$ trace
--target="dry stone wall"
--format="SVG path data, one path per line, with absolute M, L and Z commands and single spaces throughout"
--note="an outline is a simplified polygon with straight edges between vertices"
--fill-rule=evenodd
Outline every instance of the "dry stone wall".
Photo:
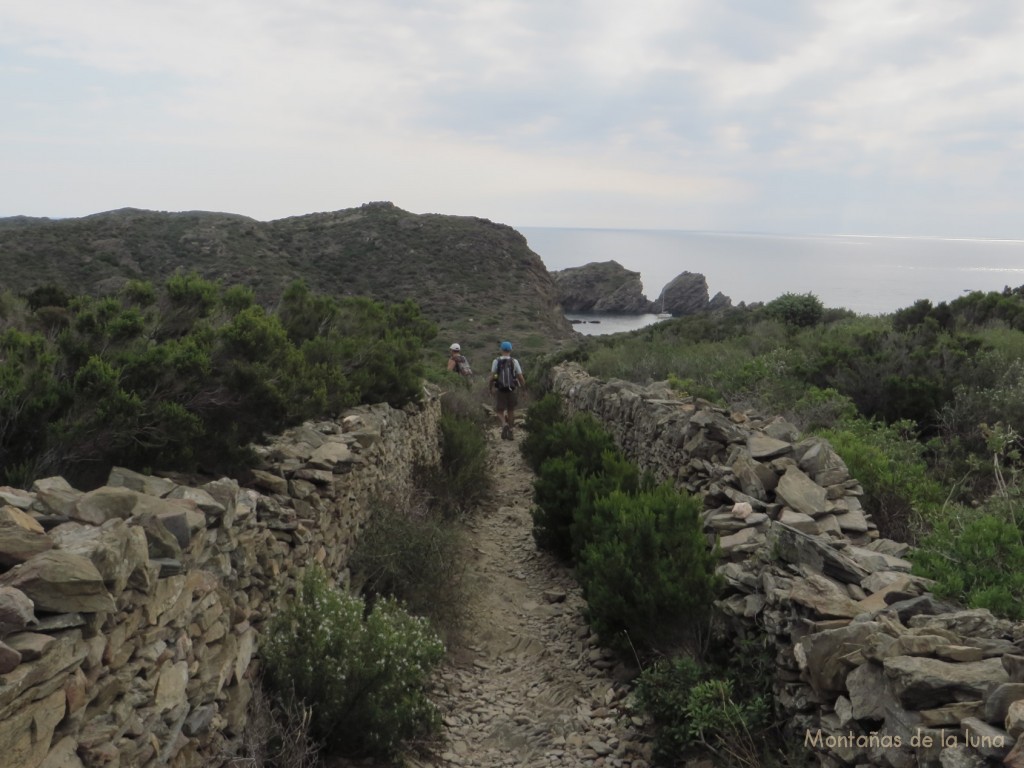
M 796 428 L 782 419 L 728 411 L 693 397 L 679 397 L 664 385 L 644 386 L 592 378 L 576 364 L 563 364 L 553 372 L 553 389 L 563 396 L 569 412 L 587 411 L 599 418 L 628 457 L 659 478 L 705 498 L 704 527 L 710 544 L 720 547 L 720 572 L 729 587 L 719 606 L 736 636 L 769 637 L 775 649 L 775 687 L 777 707 L 792 741 L 803 746 L 812 764 L 834 768 L 853 766 L 960 768 L 1003 765 L 1024 767 L 1024 623 L 1013 624 L 982 610 L 967 610 L 941 602 L 928 592 L 928 582 L 912 574 L 906 545 L 882 537 L 861 504 L 862 488 L 826 440 L 801 437 Z
M 317 562 L 341 576 L 359 531 L 378 502 L 409 496 L 414 466 L 439 462 L 439 401 L 429 393 L 420 407 L 397 410 L 384 405 L 355 408 L 338 421 L 302 425 L 258 449 L 263 464 L 241 483 L 228 477 L 195 487 L 115 468 L 104 487 L 81 493 L 59 477 L 40 479 L 28 490 L 0 486 L 0 765 L 4 768 L 69 768 L 222 765 L 239 752 L 262 623 L 279 608 L 309 563 Z

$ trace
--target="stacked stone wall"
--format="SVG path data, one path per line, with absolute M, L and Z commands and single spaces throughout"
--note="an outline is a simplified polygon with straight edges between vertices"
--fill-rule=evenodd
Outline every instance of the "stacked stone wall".
M 864 491 L 826 440 L 804 437 L 786 420 L 730 411 L 693 397 L 680 397 L 665 385 L 647 386 L 592 378 L 576 364 L 563 364 L 552 373 L 553 390 L 562 395 L 569 413 L 589 412 L 600 420 L 629 458 L 654 475 L 704 499 L 704 527 L 710 546 L 718 545 L 727 592 L 718 603 L 729 631 L 739 638 L 768 641 L 775 655 L 774 685 L 777 709 L 791 742 L 802 745 L 811 763 L 819 766 L 968 767 L 1006 765 L 1024 768 L 1024 626 L 1001 620 L 982 610 L 967 610 L 936 600 L 924 579 L 912 575 L 907 545 L 882 537 L 860 502 Z
M 341 578 L 361 527 L 379 504 L 409 500 L 414 467 L 439 462 L 439 401 L 429 393 L 421 406 L 397 410 L 384 405 L 355 408 L 337 421 L 302 425 L 258 449 L 262 464 L 242 481 L 225 478 L 196 486 L 115 468 L 104 487 L 81 493 L 59 477 L 39 479 L 30 490 L 0 487 L 0 766 L 7 768 L 67 768 L 224 765 L 239 752 L 251 697 L 261 626 L 280 608 L 308 565 L 317 562 Z

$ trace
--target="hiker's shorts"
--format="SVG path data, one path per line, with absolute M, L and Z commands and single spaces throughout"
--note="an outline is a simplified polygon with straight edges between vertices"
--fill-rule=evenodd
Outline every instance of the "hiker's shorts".
M 505 391 L 495 390 L 495 397 L 496 410 L 502 412 L 516 409 L 518 398 L 517 390 Z

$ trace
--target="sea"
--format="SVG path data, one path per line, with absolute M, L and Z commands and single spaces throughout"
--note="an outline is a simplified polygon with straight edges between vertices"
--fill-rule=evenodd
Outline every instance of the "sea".
M 952 300 L 971 291 L 996 291 L 1024 285 L 1024 240 L 848 235 L 798 235 L 693 231 L 517 227 L 550 271 L 614 260 L 626 268 L 640 273 L 646 297 L 655 302 L 666 284 L 684 271 L 705 275 L 711 297 L 720 292 L 731 298 L 733 304 L 767 302 L 787 293 L 816 295 L 826 307 L 845 308 L 862 315 L 887 314 L 926 298 L 935 303 Z M 624 316 L 569 313 L 576 330 L 589 335 L 634 330 L 657 321 L 657 315 Z

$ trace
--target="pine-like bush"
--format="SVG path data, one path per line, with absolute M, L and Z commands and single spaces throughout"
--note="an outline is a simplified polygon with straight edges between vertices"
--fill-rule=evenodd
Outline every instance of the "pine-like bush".
M 551 433 L 555 426 L 565 421 L 561 397 L 555 393 L 548 393 L 530 405 L 523 425 L 526 435 L 520 443 L 520 450 L 525 460 L 534 472 L 538 472 L 543 461 L 551 455 L 550 445 Z
M 715 557 L 706 544 L 700 520 L 701 503 L 699 499 L 678 492 L 670 485 L 665 484 L 633 496 L 617 490 L 595 502 L 593 538 L 581 554 L 577 574 L 587 600 L 591 624 L 609 647 L 624 648 L 630 640 L 634 646 L 649 649 L 672 647 L 688 638 L 693 629 L 704 626 L 717 590 L 717 580 L 714 573 Z
M 617 490 L 629 495 L 636 495 L 644 485 L 649 491 L 653 484 L 649 479 L 642 479 L 638 468 L 618 451 L 605 451 L 602 455 L 602 461 L 600 471 L 582 478 L 579 483 L 577 504 L 573 513 L 570 529 L 571 556 L 577 561 L 586 547 L 595 538 L 595 531 L 603 531 L 603 522 L 595 520 L 598 502 Z
M 569 561 L 572 555 L 572 526 L 579 499 L 580 484 L 582 479 L 577 458 L 573 453 L 545 459 L 534 482 L 534 506 L 531 512 L 533 520 L 533 536 L 538 547 L 548 551 L 564 561 Z
M 577 414 L 570 421 L 555 423 L 535 445 L 542 459 L 534 484 L 533 535 L 539 547 L 550 551 L 567 562 L 575 556 L 572 529 L 577 520 L 577 512 L 581 503 L 580 491 L 584 480 L 608 472 L 613 475 L 607 480 L 598 480 L 602 492 L 619 487 L 625 461 L 614 445 L 611 437 L 590 414 Z

